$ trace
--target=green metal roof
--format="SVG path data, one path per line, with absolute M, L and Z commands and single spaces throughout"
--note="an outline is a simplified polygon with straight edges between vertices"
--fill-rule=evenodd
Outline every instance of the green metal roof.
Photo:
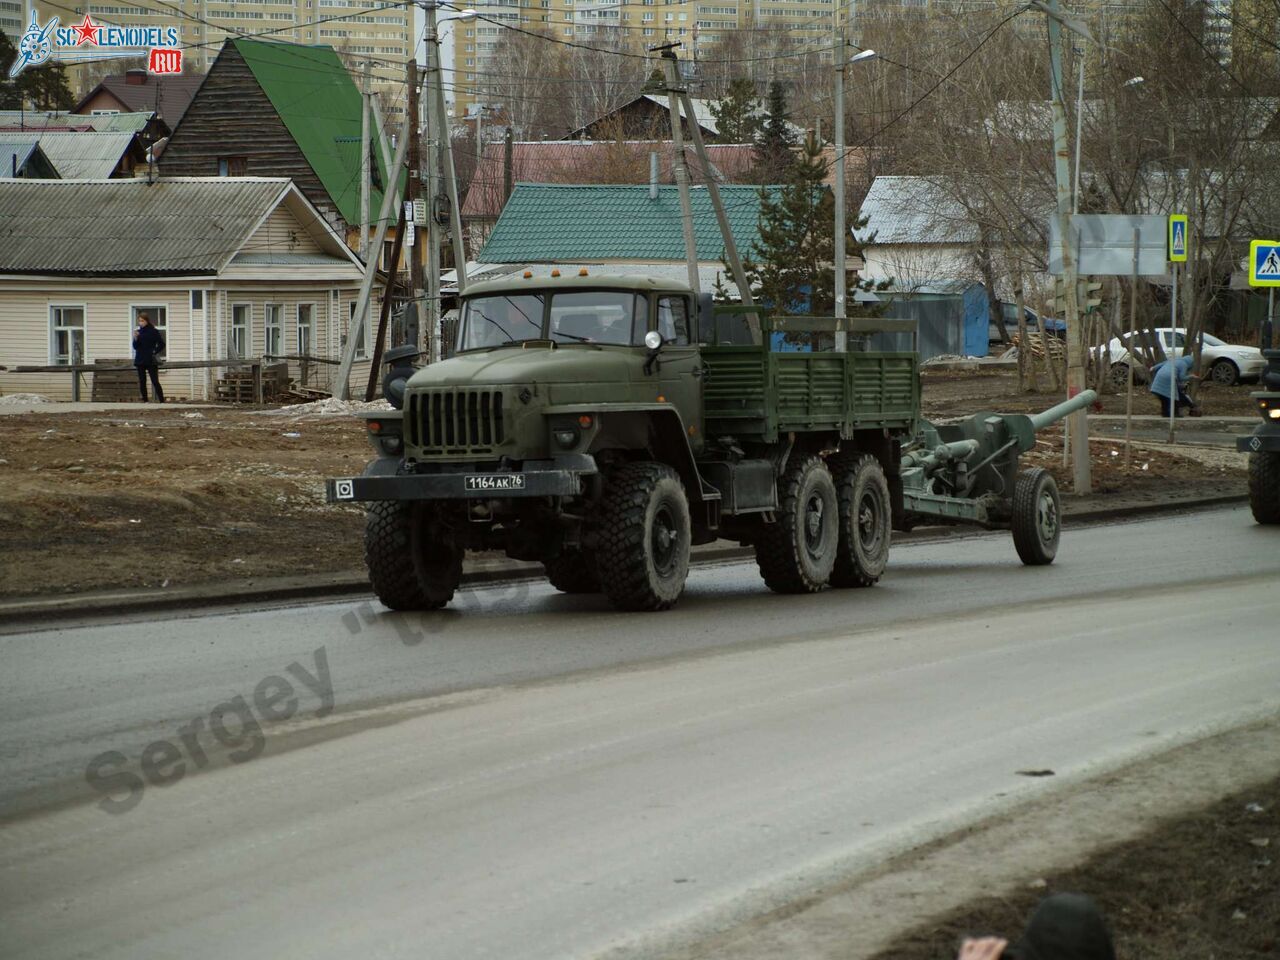
M 332 47 L 325 45 L 304 45 L 243 39 L 232 40 L 346 222 L 354 225 L 360 223 L 360 140 L 362 128 L 362 97 L 351 76 Z M 370 198 L 371 218 L 376 218 L 382 199 L 381 190 L 373 189 Z M 375 150 L 382 183 L 386 183 L 383 162 Z
M 609 260 L 685 260 L 680 206 L 677 186 L 659 185 L 657 199 L 650 199 L 649 185 L 569 185 L 521 183 L 517 184 L 477 259 L 486 263 L 522 263 Z M 723 185 L 719 188 L 739 253 L 746 257 L 758 236 L 759 186 Z M 723 260 L 724 246 L 706 187 L 691 188 L 696 251 L 701 261 Z M 781 187 L 766 187 L 772 193 Z

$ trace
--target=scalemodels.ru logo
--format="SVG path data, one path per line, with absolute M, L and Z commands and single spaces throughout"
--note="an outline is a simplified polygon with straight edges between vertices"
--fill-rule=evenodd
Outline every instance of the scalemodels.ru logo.
M 58 27 L 59 17 L 54 17 L 42 27 L 33 6 L 30 25 L 18 42 L 18 55 L 9 73 L 10 79 L 29 66 L 38 66 L 52 59 L 63 62 L 121 57 L 139 57 L 142 51 L 148 51 L 148 71 L 154 74 L 179 74 L 182 70 L 182 54 L 179 30 L 175 27 L 121 27 L 95 23 L 87 12 L 81 24 L 70 27 Z

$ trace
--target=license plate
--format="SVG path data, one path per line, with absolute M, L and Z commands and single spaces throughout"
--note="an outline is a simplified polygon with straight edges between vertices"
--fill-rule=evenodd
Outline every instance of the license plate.
M 503 491 L 525 489 L 525 476 L 521 474 L 482 474 L 465 476 L 465 490 L 470 491 Z

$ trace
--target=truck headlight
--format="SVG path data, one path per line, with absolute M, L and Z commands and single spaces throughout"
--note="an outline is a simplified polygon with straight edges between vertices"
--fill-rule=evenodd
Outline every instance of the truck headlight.
M 1260 413 L 1264 420 L 1280 420 L 1280 399 L 1274 398 L 1259 398 Z
M 579 441 L 579 434 L 577 430 L 572 428 L 562 428 L 553 430 L 553 435 L 555 440 L 558 445 L 565 449 L 571 449 L 577 445 Z

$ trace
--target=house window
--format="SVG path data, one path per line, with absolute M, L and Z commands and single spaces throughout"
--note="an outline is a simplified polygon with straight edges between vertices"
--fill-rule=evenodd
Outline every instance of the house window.
M 83 306 L 50 306 L 51 343 L 51 363 L 59 365 L 66 365 L 76 362 L 83 362 L 84 356 L 85 330 L 84 324 L 85 310 Z
M 385 272 L 395 272 L 398 266 L 393 259 L 394 245 L 394 241 L 384 241 L 383 245 L 380 265 L 380 269 Z
M 265 356 L 280 357 L 284 352 L 283 307 L 279 304 L 266 304 L 264 308 L 264 335 L 265 339 L 264 352 Z
M 218 158 L 218 176 L 223 177 L 240 177 L 246 175 L 247 167 L 247 158 L 243 156 Z
M 311 356 L 314 331 L 314 304 L 297 304 L 297 320 L 296 324 L 297 346 L 297 353 L 301 356 Z
M 229 342 L 229 353 L 232 358 L 242 359 L 248 357 L 251 340 L 251 304 L 234 304 L 232 308 L 232 317 Z
M 204 305 L 204 290 L 190 290 L 190 308 L 193 310 L 202 310 Z
M 370 339 L 369 324 L 362 324 L 361 330 L 354 357 L 358 360 L 365 359 L 369 356 L 370 346 Z M 348 336 L 355 323 L 357 303 L 353 300 L 349 305 Z
M 137 327 L 139 315 L 146 313 L 150 322 L 167 342 L 168 335 L 167 320 L 167 307 L 160 305 L 135 304 L 130 306 L 131 316 L 131 325 L 129 334 L 132 338 L 132 330 Z
M 661 297 L 658 301 L 658 331 L 665 342 L 684 345 L 689 344 L 687 301 L 682 297 Z

